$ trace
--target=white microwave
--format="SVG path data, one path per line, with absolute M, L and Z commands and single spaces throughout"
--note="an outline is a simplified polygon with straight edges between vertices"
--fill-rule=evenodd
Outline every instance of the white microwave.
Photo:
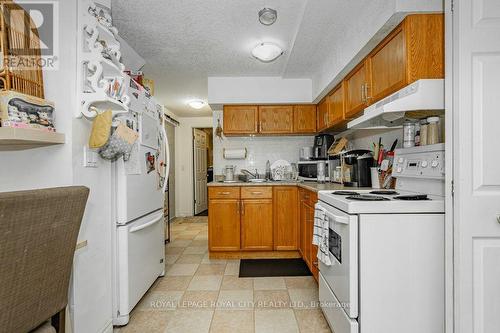
M 321 160 L 323 161 L 300 161 L 298 162 L 298 166 L 299 180 L 308 181 L 317 181 L 318 169 L 318 163 L 323 162 L 327 163 L 326 164 L 325 171 L 326 181 L 329 181 L 329 166 L 328 168 L 329 161 Z

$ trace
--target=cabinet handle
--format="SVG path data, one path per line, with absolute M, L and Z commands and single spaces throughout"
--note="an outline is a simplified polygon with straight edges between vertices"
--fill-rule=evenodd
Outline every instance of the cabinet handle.
M 240 201 L 237 201 L 237 211 L 239 214 L 241 210 L 240 205 Z
M 252 194 L 257 195 L 262 195 L 262 192 L 251 192 Z
M 228 195 L 231 193 L 229 192 L 218 192 L 219 195 Z
M 365 84 L 362 84 L 361 87 L 361 100 L 362 102 L 366 102 L 365 93 Z
M 241 215 L 244 215 L 245 213 L 244 204 L 245 203 L 241 202 Z
M 369 86 L 367 82 L 364 86 L 365 94 L 365 102 L 369 102 L 368 101 L 371 97 L 370 98 L 368 91 L 369 93 Z
M 327 116 L 328 118 L 328 112 L 325 112 L 323 118 L 324 116 L 324 122 L 325 126 L 328 125 L 328 121 Z

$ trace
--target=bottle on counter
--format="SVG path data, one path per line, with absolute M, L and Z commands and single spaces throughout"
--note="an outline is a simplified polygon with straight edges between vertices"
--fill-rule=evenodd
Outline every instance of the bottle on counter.
M 270 161 L 268 159 L 266 163 L 265 179 L 268 180 L 272 180 L 271 169 L 270 165 Z
M 423 146 L 427 145 L 428 126 L 427 120 L 426 119 L 422 119 L 421 121 L 420 119 L 420 145 Z
M 430 117 L 426 119 L 428 123 L 427 144 L 430 145 L 440 143 L 439 131 L 440 123 L 439 125 L 440 119 L 439 117 Z
M 410 121 L 405 121 L 403 125 L 403 148 L 407 148 L 414 147 L 415 145 L 415 123 L 414 123 Z
M 420 146 L 421 138 L 421 134 L 420 121 L 416 121 L 415 124 L 415 146 Z

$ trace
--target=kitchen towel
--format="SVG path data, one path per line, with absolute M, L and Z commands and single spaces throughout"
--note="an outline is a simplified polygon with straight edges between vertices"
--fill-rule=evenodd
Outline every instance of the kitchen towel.
M 318 204 L 315 205 L 314 223 L 314 227 L 313 238 L 312 243 L 318 246 L 317 258 L 326 265 L 330 266 L 334 263 L 330 260 L 329 249 L 329 219 L 327 215 L 325 210 Z

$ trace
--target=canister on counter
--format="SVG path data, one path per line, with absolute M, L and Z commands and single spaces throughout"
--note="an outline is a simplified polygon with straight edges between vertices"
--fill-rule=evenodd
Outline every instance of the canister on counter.
M 422 119 L 421 121 L 420 119 L 420 145 L 423 146 L 427 145 L 428 125 L 427 121 L 426 119 Z
M 407 148 L 414 147 L 415 145 L 415 125 L 416 124 L 411 121 L 405 121 L 403 125 L 403 148 Z
M 439 134 L 440 128 L 439 130 L 440 124 L 439 125 L 440 119 L 441 118 L 437 117 L 430 117 L 426 119 L 428 123 L 427 144 L 430 145 L 440 143 L 440 138 Z

